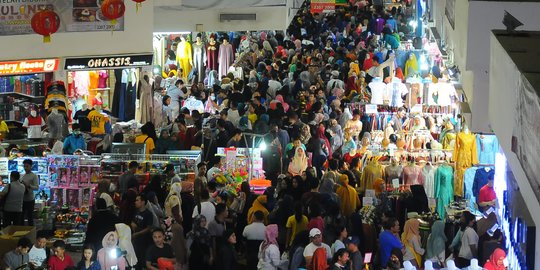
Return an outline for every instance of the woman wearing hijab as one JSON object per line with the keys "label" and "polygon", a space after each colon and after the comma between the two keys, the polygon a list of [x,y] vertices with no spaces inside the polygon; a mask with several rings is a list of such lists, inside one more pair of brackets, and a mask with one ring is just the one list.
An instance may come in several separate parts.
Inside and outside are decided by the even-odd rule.
{"label": "woman wearing hijab", "polygon": [[[220,242],[217,248],[217,254],[219,254],[216,261],[215,268],[223,270],[236,270],[238,265],[238,256],[234,247],[237,242],[236,240],[236,236],[233,230],[226,230],[223,234]],[[190,268],[193,269],[200,269],[198,268]]]}
{"label": "woman wearing hijab", "polygon": [[308,166],[308,159],[303,148],[299,147],[297,148],[296,149],[295,154],[290,163],[288,168],[288,172],[292,174],[293,176],[302,175],[306,170]]}
{"label": "woman wearing hijab", "polygon": [[190,252],[189,259],[189,263],[190,269],[210,269],[214,258],[212,251],[212,240],[209,232],[206,228],[206,219],[203,215],[199,215],[194,219],[192,231],[187,234],[188,243],[187,247],[189,248]]}
{"label": "woman wearing hijab", "polygon": [[322,139],[326,148],[327,154],[329,160],[332,159],[332,148],[330,143],[328,139],[325,134],[326,129],[324,124],[322,122],[317,129],[317,134],[320,139]]}
{"label": "woman wearing hijab", "polygon": [[414,266],[418,268],[422,263],[422,256],[425,252],[425,250],[421,248],[421,238],[419,232],[419,227],[420,223],[418,219],[410,219],[406,221],[404,226],[404,230],[402,234],[401,240],[405,248],[405,252],[403,256],[403,261],[410,261]]}
{"label": "woman wearing hijab", "polygon": [[428,238],[427,246],[426,251],[426,260],[432,260],[434,268],[444,268],[444,262],[446,258],[445,249],[446,251],[446,245],[447,238],[444,231],[445,225],[443,221],[438,220],[433,223],[431,230],[431,233]]}
{"label": "woman wearing hijab", "polygon": [[375,180],[373,184],[373,189],[375,190],[375,194],[377,198],[378,197],[382,194],[381,193],[385,191],[385,180],[381,178],[379,178]]}
{"label": "woman wearing hijab", "polygon": [[357,191],[353,187],[349,185],[349,180],[347,175],[341,173],[340,180],[340,186],[338,187],[336,192],[339,198],[341,211],[344,216],[348,217],[360,207],[360,202]]}
{"label": "woman wearing hijab", "polygon": [[257,269],[266,270],[277,270],[280,265],[282,264],[281,257],[277,240],[278,234],[278,226],[275,224],[271,224],[266,227],[265,232],[265,240],[261,243],[258,256],[259,260],[257,267]]}
{"label": "woman wearing hijab", "polygon": [[181,197],[182,188],[181,183],[177,182],[171,185],[169,194],[165,201],[165,215],[166,217],[164,221],[166,240],[170,240],[174,236],[172,230],[172,224],[182,224],[183,220],[182,210],[181,205],[182,204]]}
{"label": "woman wearing hijab", "polygon": [[505,270],[506,268],[504,264],[504,259],[506,258],[506,254],[504,250],[498,248],[494,250],[494,251],[490,257],[490,258],[484,265],[484,269],[489,270]]}
{"label": "woman wearing hijab", "polygon": [[115,266],[119,268],[116,269],[125,269],[125,260],[123,256],[116,258],[109,255],[113,251],[118,248],[118,236],[116,231],[111,231],[105,235],[102,241],[103,248],[100,249],[97,254],[97,258],[99,262],[103,269],[111,269]]}
{"label": "woman wearing hijab", "polygon": [[257,197],[257,198],[253,203],[252,207],[249,209],[247,217],[248,225],[254,222],[254,214],[257,210],[263,212],[264,216],[264,224],[268,224],[268,218],[269,212],[264,205],[267,203],[267,196],[263,195],[261,195]]}

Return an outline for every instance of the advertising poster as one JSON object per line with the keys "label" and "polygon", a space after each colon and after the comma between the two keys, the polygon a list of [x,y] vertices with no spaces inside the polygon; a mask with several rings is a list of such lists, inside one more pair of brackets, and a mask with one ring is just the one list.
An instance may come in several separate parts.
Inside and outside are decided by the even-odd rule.
{"label": "advertising poster", "polygon": [[104,17],[101,11],[100,6],[104,0],[0,0],[0,36],[35,34],[31,26],[31,18],[37,12],[43,9],[53,10],[60,16],[61,24],[57,33],[68,32],[120,31],[124,31],[124,22],[123,18],[118,19],[114,26],[110,20]]}

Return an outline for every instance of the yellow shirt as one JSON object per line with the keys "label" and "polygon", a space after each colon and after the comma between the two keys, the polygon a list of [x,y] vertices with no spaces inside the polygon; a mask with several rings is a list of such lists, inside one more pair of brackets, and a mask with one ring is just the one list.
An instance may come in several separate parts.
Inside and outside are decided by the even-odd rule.
{"label": "yellow shirt", "polygon": [[140,135],[135,138],[135,143],[145,143],[146,147],[146,154],[151,154],[151,152],[155,149],[155,145],[153,139],[143,134],[144,135]]}
{"label": "yellow shirt", "polygon": [[292,243],[298,233],[302,231],[307,230],[308,222],[308,218],[304,215],[302,216],[302,220],[299,224],[297,221],[295,215],[293,215],[288,218],[286,225],[286,228],[290,228],[291,230],[291,236],[290,240],[289,245],[292,245]]}
{"label": "yellow shirt", "polygon": [[0,132],[9,133],[9,129],[7,123],[5,121],[1,121],[0,124]]}
{"label": "yellow shirt", "polygon": [[88,115],[87,117],[91,122],[91,133],[97,135],[103,135],[106,133],[105,129],[105,125],[109,120],[108,116],[105,115],[96,110],[92,110]]}

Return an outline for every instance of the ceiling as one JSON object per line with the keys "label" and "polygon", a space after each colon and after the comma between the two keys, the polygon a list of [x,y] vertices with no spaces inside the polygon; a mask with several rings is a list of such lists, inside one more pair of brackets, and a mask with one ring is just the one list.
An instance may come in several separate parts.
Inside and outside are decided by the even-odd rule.
{"label": "ceiling", "polygon": [[[241,8],[252,7],[284,6],[286,6],[286,0],[163,0],[161,1],[156,1],[155,4],[159,8],[165,9],[186,10],[198,10],[221,9]],[[162,2],[158,4],[158,2]]]}

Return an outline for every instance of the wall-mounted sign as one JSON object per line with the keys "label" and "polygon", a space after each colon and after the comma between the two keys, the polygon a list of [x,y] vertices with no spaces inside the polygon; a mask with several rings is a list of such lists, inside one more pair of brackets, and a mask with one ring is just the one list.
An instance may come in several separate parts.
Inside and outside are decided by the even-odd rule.
{"label": "wall-mounted sign", "polygon": [[333,12],[335,11],[336,1],[334,0],[311,0],[310,8],[311,13],[328,13]]}
{"label": "wall-mounted sign", "polygon": [[0,36],[17,35],[35,34],[31,26],[31,19],[34,14],[42,9],[49,9],[54,11],[60,16],[61,22],[58,33],[71,32],[121,31],[124,31],[124,17],[120,18],[116,24],[112,24],[110,20],[103,15],[100,6],[103,0],[67,0],[63,1],[53,0],[0,0]]}
{"label": "wall-mounted sign", "polygon": [[152,65],[153,54],[135,54],[131,55],[103,56],[88,57],[80,58],[66,58],[65,65],[65,70],[78,70],[97,69],[126,68]]}
{"label": "wall-mounted sign", "polygon": [[35,59],[33,60],[26,60],[14,61],[0,62],[0,75],[10,75],[27,74],[34,73],[53,72],[57,70],[59,65],[59,59]]}

